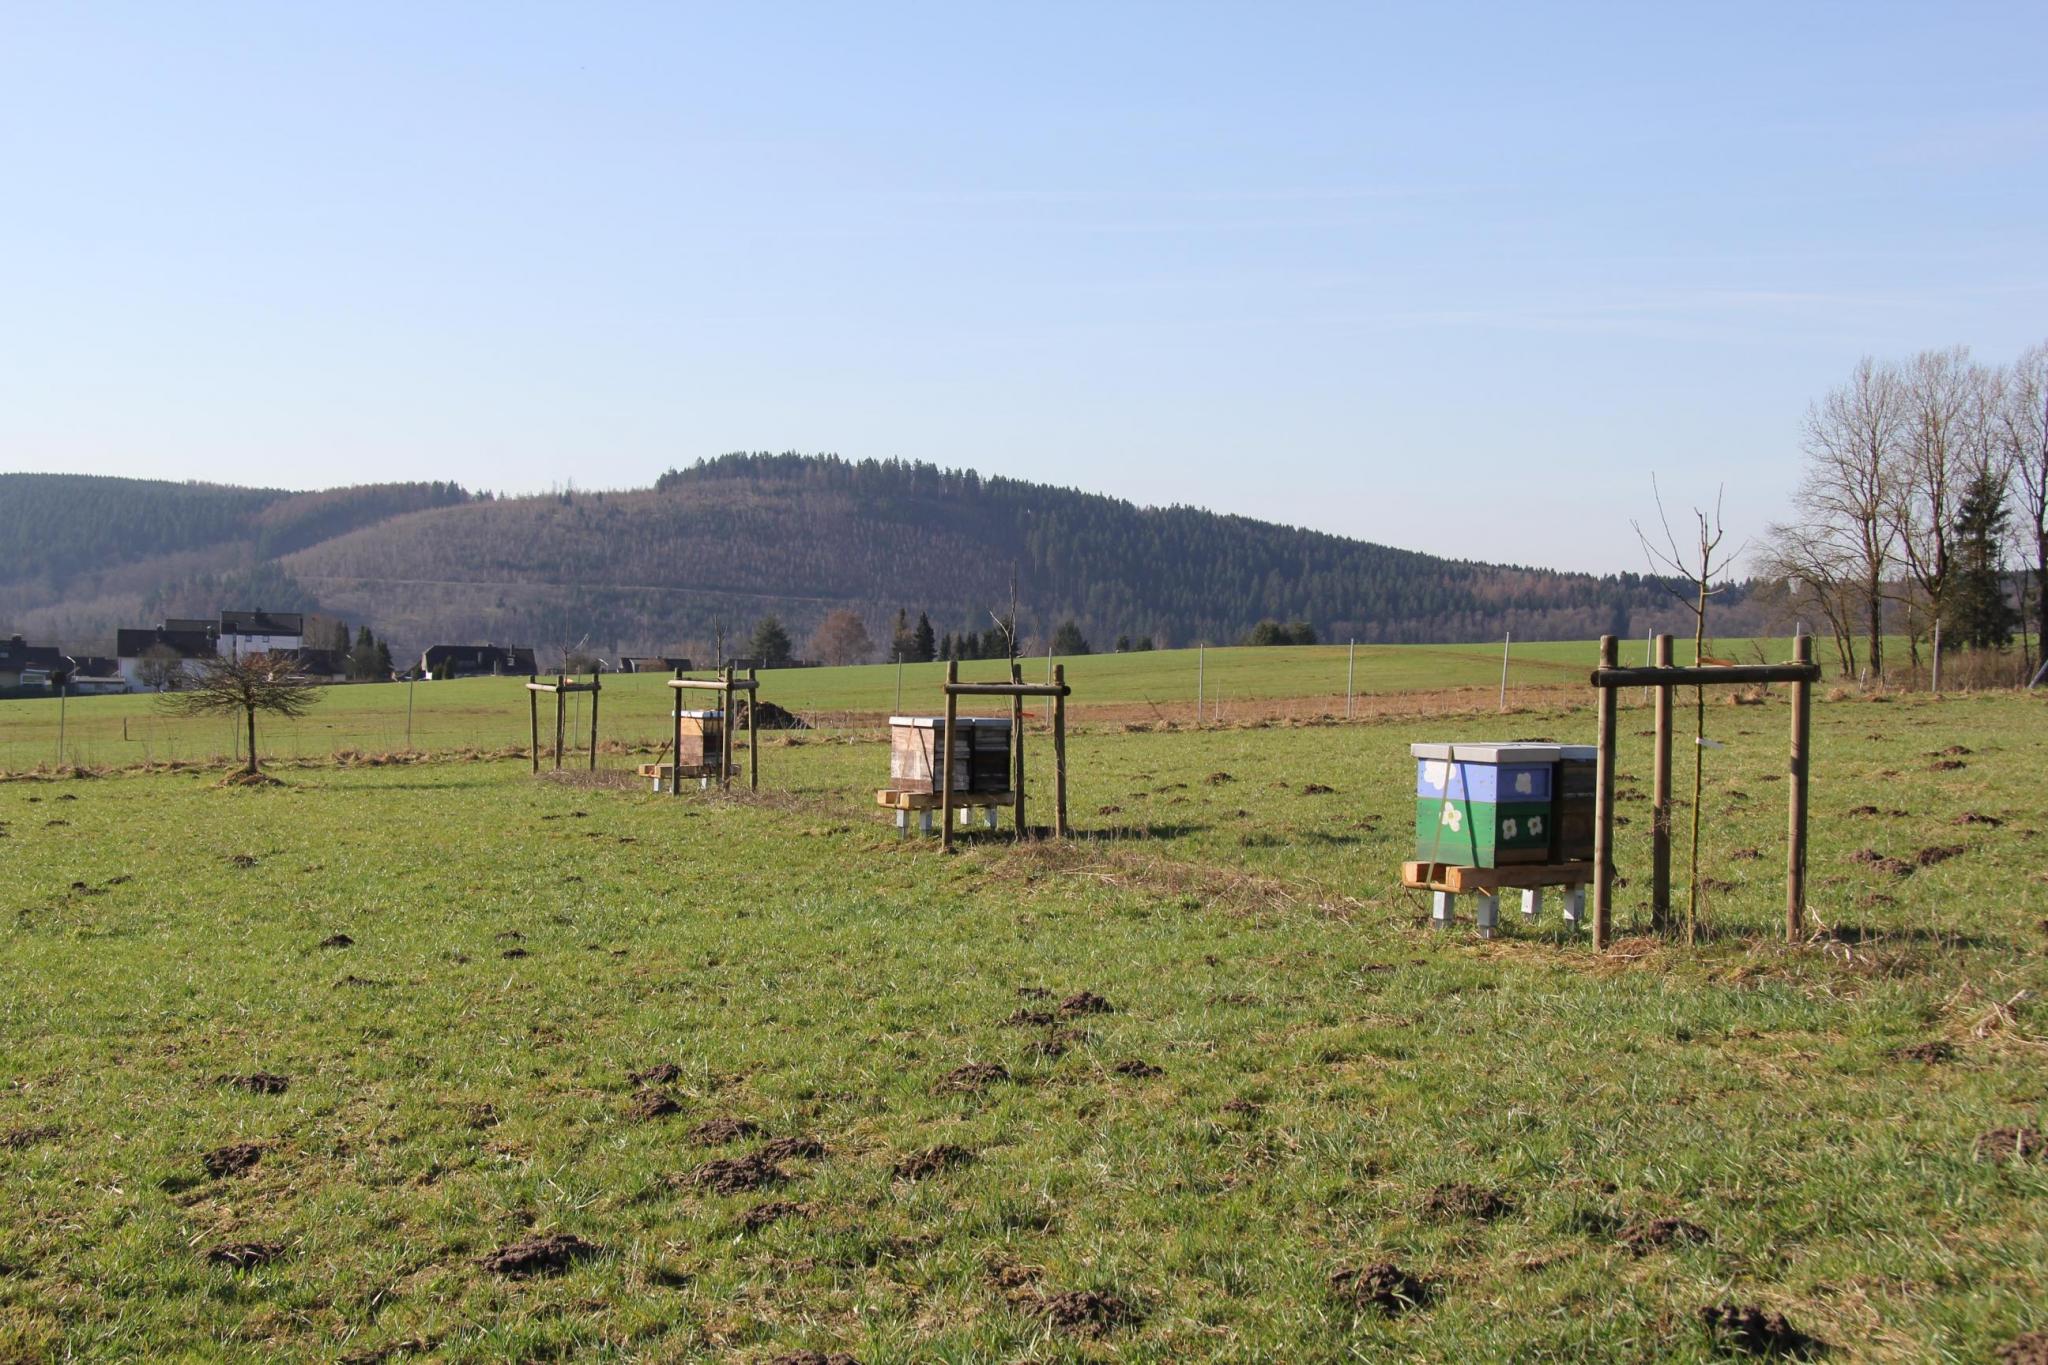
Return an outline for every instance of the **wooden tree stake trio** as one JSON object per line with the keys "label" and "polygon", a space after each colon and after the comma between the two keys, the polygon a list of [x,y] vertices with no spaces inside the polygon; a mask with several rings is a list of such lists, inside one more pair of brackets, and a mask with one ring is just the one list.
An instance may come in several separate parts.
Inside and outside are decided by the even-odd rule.
{"label": "wooden tree stake trio", "polygon": [[[1034,697],[1050,698],[1053,713],[1055,834],[1062,838],[1068,833],[1067,766],[1065,742],[1065,700],[1072,693],[1065,681],[1063,665],[1055,665],[1049,684],[1025,684],[1013,662],[1010,682],[960,682],[957,663],[949,660],[944,687],[946,707],[934,738],[929,791],[923,774],[918,774],[915,787],[907,783],[877,791],[878,804],[896,811],[899,824],[905,828],[914,809],[928,822],[935,808],[942,819],[942,850],[952,851],[954,811],[984,807],[993,826],[996,806],[1009,805],[1013,808],[1015,833],[1021,838],[1028,829],[1025,804],[1024,699]],[[956,769],[962,762],[960,745],[973,731],[1000,727],[1000,722],[990,721],[979,727],[959,715],[958,703],[961,696],[1005,696],[1011,701],[1008,735],[1009,751],[1005,765],[1009,791],[983,789],[971,753],[965,759],[970,791],[956,783]],[[933,721],[895,718],[899,736],[934,729]]]}
{"label": "wooden tree stake trio", "polygon": [[[741,679],[730,667],[714,679],[686,679],[679,668],[668,684],[674,696],[672,746],[670,752],[671,794],[679,794],[683,777],[696,776],[703,780],[716,775],[722,790],[729,790],[734,770],[733,751],[736,695],[743,693],[747,696],[747,729],[749,760],[749,790],[758,791],[759,767],[758,710],[758,678],[753,668]],[[684,726],[686,715],[681,704],[684,693],[694,690],[721,693],[716,759],[706,752],[701,763],[683,763]],[[658,791],[664,765],[657,763],[641,766],[642,776],[652,775]],[[700,724],[710,717],[698,717]]]}
{"label": "wooden tree stake trio", "polygon": [[599,697],[601,686],[598,675],[594,671],[588,682],[574,682],[560,674],[553,683],[530,681],[526,684],[530,703],[530,756],[532,773],[540,772],[540,731],[538,709],[538,696],[543,693],[552,693],[556,697],[553,766],[556,771],[562,769],[565,743],[565,694],[588,692],[591,697],[590,718],[589,769],[595,771],[598,743]]}

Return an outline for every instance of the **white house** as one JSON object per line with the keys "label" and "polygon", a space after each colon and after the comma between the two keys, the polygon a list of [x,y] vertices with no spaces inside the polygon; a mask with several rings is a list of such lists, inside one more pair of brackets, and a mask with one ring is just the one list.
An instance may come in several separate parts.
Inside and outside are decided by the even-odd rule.
{"label": "white house", "polygon": [[259,611],[222,611],[218,627],[218,653],[229,658],[239,658],[245,655],[300,650],[304,644],[304,616],[299,613],[271,613]]}

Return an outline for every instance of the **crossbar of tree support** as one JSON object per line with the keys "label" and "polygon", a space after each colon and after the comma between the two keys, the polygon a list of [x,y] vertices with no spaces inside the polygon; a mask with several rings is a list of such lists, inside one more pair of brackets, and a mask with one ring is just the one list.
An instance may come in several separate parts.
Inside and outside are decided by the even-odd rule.
{"label": "crossbar of tree support", "polygon": [[545,692],[556,696],[554,768],[560,770],[563,763],[565,732],[565,694],[586,692],[591,694],[589,769],[595,771],[598,743],[599,694],[601,690],[599,675],[593,672],[588,682],[571,681],[566,675],[559,675],[554,682],[528,681],[525,685],[530,700],[530,756],[532,773],[539,773],[539,744],[538,697]]}
{"label": "crossbar of tree support", "polygon": [[1790,664],[1672,667],[1672,637],[1660,634],[1654,643],[1658,667],[1619,668],[1616,636],[1600,639],[1600,666],[1590,676],[1597,693],[1598,739],[1593,922],[1595,948],[1604,949],[1610,940],[1614,873],[1613,852],[1618,694],[1624,688],[1647,687],[1656,689],[1652,827],[1652,914],[1658,924],[1667,923],[1670,904],[1670,781],[1673,726],[1672,688],[1683,686],[1790,684],[1792,691],[1788,768],[1788,851],[1785,930],[1788,942],[1798,943],[1804,936],[1804,920],[1812,685],[1821,679],[1821,670],[1812,660],[1811,637],[1800,635],[1794,640],[1795,660]]}
{"label": "crossbar of tree support", "polygon": [[954,771],[954,749],[959,696],[1005,696],[1012,699],[1012,773],[1014,833],[1021,839],[1026,831],[1024,738],[1022,704],[1026,697],[1041,697],[1053,700],[1053,736],[1055,755],[1055,836],[1064,838],[1068,832],[1067,775],[1065,739],[1065,699],[1072,693],[1064,679],[1064,665],[1055,665],[1052,684],[1023,684],[1018,666],[1013,660],[1011,683],[960,682],[957,661],[948,661],[944,690],[946,707],[940,752],[943,766],[940,808],[943,814],[941,851],[951,852],[953,839]]}
{"label": "crossbar of tree support", "polygon": [[721,790],[729,790],[733,767],[734,695],[743,692],[749,695],[747,729],[749,745],[749,790],[758,791],[759,757],[757,693],[759,686],[756,670],[750,667],[745,678],[736,677],[734,669],[725,668],[716,679],[685,678],[680,668],[667,684],[677,690],[672,711],[673,730],[671,754],[674,770],[670,794],[679,796],[681,789],[681,768],[680,757],[682,730],[680,690],[707,690],[721,693],[719,778]]}

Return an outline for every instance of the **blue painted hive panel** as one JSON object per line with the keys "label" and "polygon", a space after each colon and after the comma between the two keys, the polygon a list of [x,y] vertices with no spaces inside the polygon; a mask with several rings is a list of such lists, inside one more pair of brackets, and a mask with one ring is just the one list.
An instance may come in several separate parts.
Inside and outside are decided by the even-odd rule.
{"label": "blue painted hive panel", "polygon": [[1417,761],[1417,798],[1442,801],[1448,792],[1450,800],[1494,803],[1517,802],[1547,802],[1551,799],[1553,767],[1550,763],[1517,763],[1497,764],[1424,758]]}

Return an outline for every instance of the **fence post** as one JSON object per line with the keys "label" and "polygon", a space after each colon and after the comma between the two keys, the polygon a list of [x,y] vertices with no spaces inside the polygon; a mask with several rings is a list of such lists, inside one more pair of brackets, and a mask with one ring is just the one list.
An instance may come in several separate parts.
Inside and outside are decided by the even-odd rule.
{"label": "fence post", "polygon": [[[1788,775],[1788,854],[1786,920],[1787,942],[1796,944],[1802,940],[1806,862],[1811,700],[1811,684],[1803,679],[1794,683]],[[1802,635],[1795,642],[1795,662],[1808,665],[1812,660],[1811,637]]]}
{"label": "fence post", "polygon": [[[1616,758],[1616,689],[1602,686],[1597,693],[1598,732],[1593,929],[1595,950],[1605,950],[1610,940],[1614,872],[1612,848]],[[1615,668],[1618,661],[1616,636],[1602,635],[1600,643],[1600,668]]]}
{"label": "fence post", "polygon": [[1500,682],[1499,693],[1499,710],[1504,713],[1506,709],[1506,691],[1509,667],[1509,659],[1512,636],[1512,632],[1510,628],[1505,634],[1504,641]]}
{"label": "fence post", "polygon": [[1059,690],[1054,696],[1053,731],[1056,767],[1055,782],[1055,832],[1057,837],[1065,838],[1069,831],[1067,793],[1067,779],[1064,665],[1055,668],[1054,683]]}
{"label": "fence post", "polygon": [[[1674,691],[1669,684],[1654,686],[1654,743],[1652,793],[1652,925],[1659,930],[1667,929],[1670,903],[1671,807],[1672,750],[1674,721]],[[1660,667],[1671,667],[1673,659],[1673,636],[1661,633],[1654,639],[1654,663]]]}
{"label": "fence post", "polygon": [[938,760],[942,766],[940,785],[942,802],[940,812],[942,825],[941,852],[951,852],[953,844],[954,749],[958,699],[952,687],[958,682],[958,661],[949,661],[946,674],[945,709],[939,748]]}
{"label": "fence post", "polygon": [[1203,722],[1203,697],[1205,658],[1205,644],[1198,642],[1198,663],[1196,709],[1196,725],[1199,729]]}
{"label": "fence post", "polygon": [[1346,705],[1345,713],[1347,721],[1352,719],[1354,714],[1353,699],[1354,695],[1356,642],[1354,637],[1349,643],[1347,664]]}

